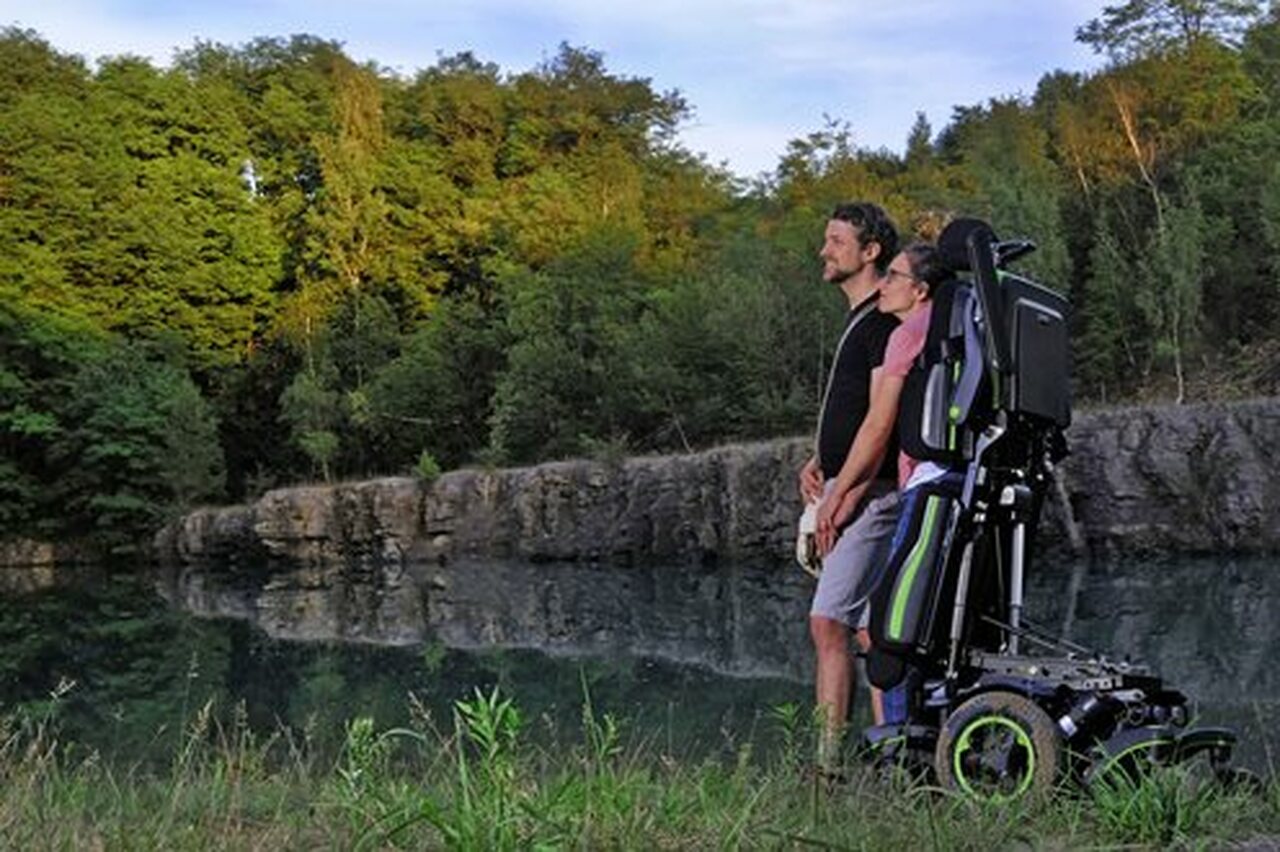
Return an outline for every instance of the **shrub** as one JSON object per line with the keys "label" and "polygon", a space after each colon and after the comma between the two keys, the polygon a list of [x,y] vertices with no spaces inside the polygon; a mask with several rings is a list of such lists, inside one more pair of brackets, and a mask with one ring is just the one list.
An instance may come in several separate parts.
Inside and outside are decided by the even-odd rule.
{"label": "shrub", "polygon": [[414,469],[414,472],[418,479],[424,483],[429,485],[439,478],[442,472],[440,465],[432,454],[428,450],[423,450],[420,455]]}

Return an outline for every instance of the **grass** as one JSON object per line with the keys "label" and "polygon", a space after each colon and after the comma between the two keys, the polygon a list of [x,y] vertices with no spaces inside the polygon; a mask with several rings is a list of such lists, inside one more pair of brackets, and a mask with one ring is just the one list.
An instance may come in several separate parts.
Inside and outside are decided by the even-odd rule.
{"label": "grass", "polygon": [[0,847],[28,849],[549,849],[948,849],[1212,846],[1280,838],[1280,785],[1232,791],[1197,783],[1189,773],[1171,770],[1109,786],[1090,795],[1064,792],[1050,800],[984,807],[924,786],[880,778],[851,765],[848,783],[828,791],[804,772],[812,741],[806,714],[792,706],[772,713],[784,746],[775,754],[759,755],[742,746],[728,759],[691,760],[665,751],[652,741],[627,742],[623,724],[584,698],[580,736],[573,742],[531,746],[528,725],[515,702],[494,691],[456,704],[452,719],[436,720],[410,695],[410,724],[380,731],[367,717],[348,721],[341,755],[321,760],[308,734],[282,729],[268,737],[254,734],[234,707],[223,722],[208,703],[194,711],[170,765],[162,771],[108,765],[96,753],[60,743],[48,721],[12,718],[0,722]]}

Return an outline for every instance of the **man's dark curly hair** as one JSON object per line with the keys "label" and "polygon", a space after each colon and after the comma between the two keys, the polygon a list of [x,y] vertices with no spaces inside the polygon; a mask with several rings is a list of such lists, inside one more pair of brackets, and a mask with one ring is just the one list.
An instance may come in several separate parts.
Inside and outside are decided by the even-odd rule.
{"label": "man's dark curly hair", "polygon": [[898,231],[885,211],[877,205],[869,202],[852,202],[837,205],[831,215],[830,219],[848,222],[857,232],[860,244],[864,246],[874,242],[880,246],[880,251],[875,260],[875,265],[878,271],[884,273],[896,253],[899,241]]}

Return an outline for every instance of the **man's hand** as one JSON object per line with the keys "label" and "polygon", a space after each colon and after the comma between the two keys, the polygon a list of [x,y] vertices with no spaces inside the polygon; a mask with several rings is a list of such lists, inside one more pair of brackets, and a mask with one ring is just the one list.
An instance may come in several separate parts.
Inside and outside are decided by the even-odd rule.
{"label": "man's hand", "polygon": [[829,554],[834,547],[840,531],[855,515],[862,502],[862,498],[866,490],[864,486],[850,490],[837,500],[835,494],[825,497],[818,508],[816,540],[820,554],[824,557]]}
{"label": "man's hand", "polygon": [[840,501],[834,494],[823,498],[818,508],[816,519],[816,541],[819,553],[824,557],[828,555],[834,547],[837,536],[834,518],[839,509]]}
{"label": "man's hand", "polygon": [[823,486],[822,474],[816,456],[809,458],[801,469],[799,476],[799,489],[805,504],[822,498]]}
{"label": "man's hand", "polygon": [[862,505],[866,487],[852,490],[845,494],[832,520],[833,525],[836,530],[843,529],[854,517]]}

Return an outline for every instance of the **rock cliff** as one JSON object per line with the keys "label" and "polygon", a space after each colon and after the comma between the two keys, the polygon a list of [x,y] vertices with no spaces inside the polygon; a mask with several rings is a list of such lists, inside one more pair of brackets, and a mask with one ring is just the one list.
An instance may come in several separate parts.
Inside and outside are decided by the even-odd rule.
{"label": "rock cliff", "polygon": [[[613,466],[593,461],[556,462],[523,469],[452,471],[428,487],[406,478],[274,490],[252,505],[198,510],[161,532],[156,543],[161,559],[175,565],[213,560],[234,564],[284,563],[292,566],[445,564],[456,560],[583,561],[708,563],[782,557],[790,550],[797,507],[795,473],[808,452],[805,440],[783,440],[723,447],[690,455],[637,458]],[[1280,547],[1280,399],[1225,405],[1112,409],[1079,415],[1069,434],[1072,455],[1062,464],[1064,491],[1084,544],[1094,556],[1136,552],[1257,552]],[[1047,548],[1060,551],[1068,545],[1062,501],[1051,501],[1040,533]]]}
{"label": "rock cliff", "polygon": [[[1273,551],[1280,543],[1280,399],[1268,399],[1241,403],[1179,407],[1111,409],[1083,415],[1069,433],[1072,455],[1063,465],[1071,503],[1092,551],[1112,554],[1128,552],[1207,553]],[[1051,537],[1062,528],[1051,515],[1048,533]]]}

